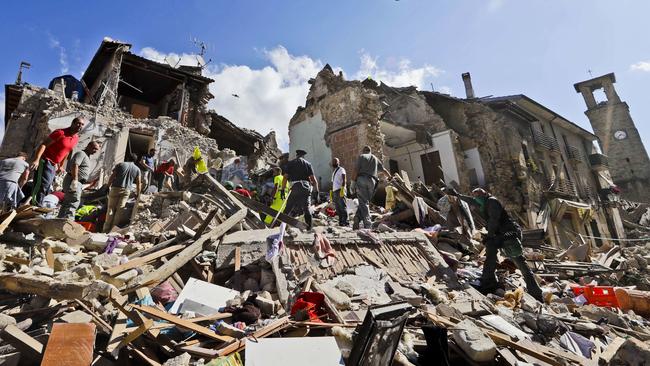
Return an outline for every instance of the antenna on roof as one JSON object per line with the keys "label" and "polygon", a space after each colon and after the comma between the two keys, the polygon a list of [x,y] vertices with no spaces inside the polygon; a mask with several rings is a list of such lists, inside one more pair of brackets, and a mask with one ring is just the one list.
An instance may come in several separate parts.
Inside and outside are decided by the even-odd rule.
{"label": "antenna on roof", "polygon": [[15,84],[18,85],[22,84],[22,77],[23,69],[29,69],[31,68],[31,64],[27,62],[23,61],[21,61],[19,68],[19,70]]}
{"label": "antenna on roof", "polygon": [[206,61],[205,59],[206,51],[210,48],[208,44],[196,38],[192,38],[191,41],[196,47],[200,50],[198,54],[197,61],[197,66],[201,68],[202,69],[209,64],[212,60],[211,58]]}

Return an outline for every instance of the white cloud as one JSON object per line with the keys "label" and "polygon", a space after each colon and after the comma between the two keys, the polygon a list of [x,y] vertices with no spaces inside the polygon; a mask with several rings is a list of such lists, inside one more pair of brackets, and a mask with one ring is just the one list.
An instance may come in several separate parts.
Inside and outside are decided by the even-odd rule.
{"label": "white cloud", "polygon": [[392,69],[381,67],[378,63],[378,58],[372,56],[363,50],[360,57],[361,64],[359,71],[355,74],[355,78],[362,79],[369,77],[377,81],[381,81],[388,85],[398,87],[402,87],[414,85],[421,89],[426,89],[426,82],[432,78],[437,77],[443,71],[433,66],[427,65],[417,68],[413,68],[409,59],[401,59],[398,63],[396,68]]}
{"label": "white cloud", "polygon": [[48,32],[49,47],[58,51],[59,55],[59,61],[60,69],[61,73],[66,74],[69,70],[68,56],[66,49],[61,44],[61,42],[50,33]]}
{"label": "white cloud", "polygon": [[641,61],[634,64],[630,65],[630,69],[631,71],[635,71],[650,72],[650,61]]}
{"label": "white cloud", "polygon": [[[261,53],[268,62],[268,66],[257,69],[244,65],[208,65],[202,74],[215,80],[210,86],[210,91],[216,97],[209,102],[209,107],[241,127],[254,129],[263,134],[275,130],[280,147],[287,151],[288,145],[288,123],[298,107],[304,105],[309,89],[308,79],[315,77],[325,64],[321,61],[305,55],[299,56],[293,55],[282,45],[269,50],[262,50]],[[364,52],[361,56],[361,66],[359,71],[351,74],[358,78],[364,79],[369,75],[392,86],[404,86],[415,85],[424,89],[428,80],[440,74],[441,70],[429,65],[414,69],[408,60],[401,60],[394,70],[381,67],[377,64],[377,59]],[[198,55],[188,54],[163,53],[151,47],[145,47],[138,53],[142,56],[160,62],[165,62],[174,65],[180,60],[179,65],[183,64],[196,65]],[[336,73],[342,69],[334,67]]]}
{"label": "white cloud", "polygon": [[205,63],[203,59],[200,55],[196,54],[189,54],[185,53],[181,54],[171,53],[162,53],[155,49],[150,47],[146,47],[141,50],[139,54],[143,57],[162,63],[165,63],[175,67],[182,65],[188,65],[193,66],[204,65]]}

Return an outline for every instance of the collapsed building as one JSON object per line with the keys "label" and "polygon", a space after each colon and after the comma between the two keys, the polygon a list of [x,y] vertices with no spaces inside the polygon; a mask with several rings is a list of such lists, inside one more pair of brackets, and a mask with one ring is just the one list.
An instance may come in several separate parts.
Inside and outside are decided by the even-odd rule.
{"label": "collapsed building", "polygon": [[73,118],[82,115],[89,121],[81,132],[77,149],[82,149],[91,140],[100,141],[102,150],[91,158],[92,179],[106,179],[115,164],[123,161],[127,153],[142,154],[157,146],[157,161],[165,161],[173,158],[182,164],[189,158],[195,145],[211,159],[220,159],[224,165],[238,154],[247,157],[248,168],[254,172],[267,170],[280,154],[273,131],[265,137],[253,130],[240,128],[216,112],[207,108],[208,101],[213,98],[209,91],[209,85],[213,80],[201,75],[202,68],[198,66],[172,66],[147,59],[130,52],[131,44],[105,38],[80,80],[68,75],[55,78],[47,89],[21,82],[6,85],[5,136],[0,149],[0,158],[10,157],[21,151],[31,153],[53,130],[69,126]]}
{"label": "collapsed building", "polygon": [[[557,247],[567,247],[572,242],[585,240],[599,247],[613,244],[606,238],[623,239],[625,234],[617,203],[618,195],[607,164],[607,158],[595,146],[598,137],[538,102],[524,95],[476,98],[469,73],[463,75],[468,98],[463,99],[436,92],[420,91],[413,87],[396,88],[368,79],[361,81],[347,81],[327,65],[310,82],[311,86],[305,106],[298,109],[289,124],[290,150],[303,149],[307,151],[318,178],[326,187],[331,175],[330,160],[337,156],[345,168],[353,168],[362,146],[370,145],[391,173],[405,172],[412,181],[419,181],[429,186],[449,185],[465,191],[475,187],[483,187],[504,201],[508,208],[526,228],[544,230],[550,243]],[[381,188],[375,198],[381,204]]]}

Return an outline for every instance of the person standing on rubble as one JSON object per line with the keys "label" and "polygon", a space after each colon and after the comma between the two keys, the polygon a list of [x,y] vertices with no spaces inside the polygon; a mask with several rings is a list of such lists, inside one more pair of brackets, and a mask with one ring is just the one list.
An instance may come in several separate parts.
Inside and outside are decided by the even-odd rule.
{"label": "person standing on rubble", "polygon": [[526,263],[522,253],[521,241],[522,237],[522,232],[520,227],[505,209],[500,201],[483,189],[479,188],[472,190],[472,197],[459,194],[454,188],[445,190],[446,193],[457,197],[478,209],[480,213],[486,221],[487,234],[484,239],[486,258],[484,262],[480,288],[483,293],[491,293],[497,289],[497,279],[495,273],[497,265],[497,252],[501,248],[508,257],[512,260],[523,275],[528,292],[536,299],[543,303],[543,293],[536,280],[533,273]]}
{"label": "person standing on rubble", "polygon": [[81,116],[73,119],[69,128],[54,130],[36,150],[34,154],[34,158],[29,168],[35,171],[34,181],[34,185],[32,193],[32,204],[41,207],[43,203],[43,199],[50,191],[52,183],[57,172],[62,171],[63,164],[69,154],[77,145],[79,138],[78,133],[82,130],[85,125],[85,119]]}
{"label": "person standing on rubble", "polygon": [[106,218],[103,227],[103,232],[108,233],[112,229],[114,225],[119,224],[122,220],[122,216],[125,210],[126,204],[131,193],[135,181],[137,195],[141,192],[141,171],[135,163],[137,156],[132,153],[128,155],[129,161],[121,162],[115,166],[108,182],[110,188],[107,205]]}
{"label": "person standing on rubble", "polygon": [[[271,194],[272,200],[270,207],[274,210],[279,212],[283,212],[284,205],[285,199],[284,195],[281,193],[283,185],[283,178],[282,169],[279,167],[273,167],[273,189]],[[274,217],[267,215],[264,220],[266,224],[272,224]]]}
{"label": "person standing on rubble", "polygon": [[347,209],[346,204],[346,170],[341,166],[338,158],[334,158],[331,163],[333,171],[332,178],[332,189],[331,198],[335,206],[337,215],[339,218],[339,226],[349,226]]}
{"label": "person standing on rubble", "polygon": [[382,163],[372,152],[371,147],[366,145],[362,148],[362,153],[358,158],[356,164],[356,170],[352,179],[354,187],[357,193],[358,203],[358,208],[354,218],[353,229],[358,230],[361,223],[365,228],[371,228],[370,213],[369,203],[373,196],[379,179],[378,172],[381,171],[389,177],[391,176],[389,171],[385,169]]}
{"label": "person standing on rubble", "polygon": [[317,200],[319,189],[318,182],[315,177],[312,166],[308,161],[303,158],[307,153],[299,148],[296,152],[296,158],[287,164],[287,169],[283,176],[282,188],[280,193],[283,200],[287,189],[287,182],[291,181],[290,190],[290,194],[286,197],[287,201],[284,211],[291,215],[296,216],[303,212],[309,231],[312,227],[312,217],[309,208],[311,203],[310,199],[313,193]]}
{"label": "person standing on rubble", "polygon": [[29,174],[29,165],[26,161],[27,157],[27,153],[21,151],[16,157],[5,159],[0,162],[0,204],[5,208],[13,209],[17,207],[19,203],[24,197],[21,188],[27,181]]}
{"label": "person standing on rubble", "polygon": [[74,219],[75,213],[81,202],[81,198],[83,187],[90,175],[90,156],[97,152],[100,148],[99,142],[92,141],[87,144],[84,150],[74,153],[68,163],[66,169],[67,173],[63,182],[63,191],[65,195],[60,208],[58,216],[60,218]]}
{"label": "person standing on rubble", "polygon": [[155,169],[155,161],[154,159],[156,151],[155,148],[151,148],[147,153],[143,154],[139,160],[137,165],[141,170],[143,185],[143,190],[147,190],[151,183],[151,179]]}

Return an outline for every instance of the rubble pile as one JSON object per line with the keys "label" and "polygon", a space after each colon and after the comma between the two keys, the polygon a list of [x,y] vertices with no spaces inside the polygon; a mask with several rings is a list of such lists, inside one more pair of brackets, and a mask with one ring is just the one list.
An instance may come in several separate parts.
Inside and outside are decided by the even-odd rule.
{"label": "rubble pile", "polygon": [[[553,365],[614,364],[643,364],[650,356],[650,321],[650,295],[645,277],[650,257],[650,243],[579,254],[528,248],[525,255],[534,268],[546,295],[543,304],[527,293],[521,276],[504,256],[498,270],[502,289],[486,296],[471,285],[480,277],[482,260],[481,230],[468,230],[481,222],[467,221],[462,203],[450,196],[438,197],[438,190],[410,189],[399,176],[385,183],[396,189],[397,206],[392,212],[374,205],[374,228],[357,230],[338,226],[326,212],[329,204],[315,206],[320,225],[312,231],[302,231],[301,221],[278,215],[282,227],[266,228],[257,214],[268,210],[226,189],[207,174],[198,176],[186,190],[141,195],[131,224],[111,234],[92,233],[70,220],[40,218],[43,213],[26,206],[0,218],[5,232],[0,238],[1,334],[0,358],[5,362],[30,365],[56,358],[56,352],[76,352],[84,364],[216,365],[274,359],[278,354],[291,353],[301,362],[307,360],[293,340],[300,338],[315,347],[323,347],[322,358],[340,364],[416,365],[443,364],[549,364]],[[427,201],[422,225],[413,224],[412,197]],[[88,344],[87,349],[60,343],[71,334]]]}

